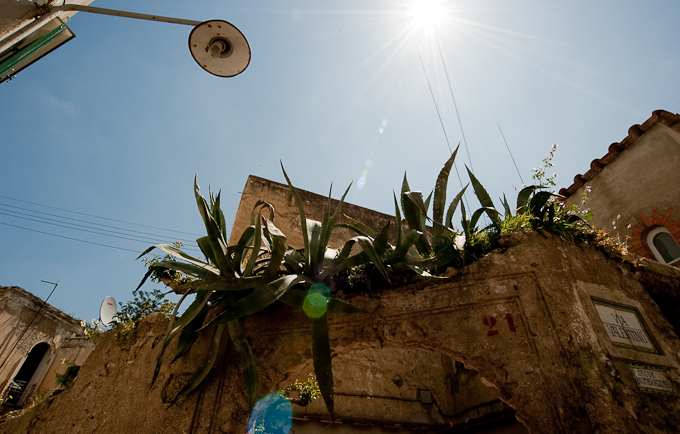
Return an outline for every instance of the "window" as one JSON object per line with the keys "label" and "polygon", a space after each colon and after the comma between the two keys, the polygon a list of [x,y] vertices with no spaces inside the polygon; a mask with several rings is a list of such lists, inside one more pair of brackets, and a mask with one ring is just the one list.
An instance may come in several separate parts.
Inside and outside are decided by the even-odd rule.
{"label": "window", "polygon": [[647,244],[653,255],[659,262],[667,264],[673,264],[680,261],[680,246],[668,230],[664,227],[658,227],[649,232],[647,239]]}

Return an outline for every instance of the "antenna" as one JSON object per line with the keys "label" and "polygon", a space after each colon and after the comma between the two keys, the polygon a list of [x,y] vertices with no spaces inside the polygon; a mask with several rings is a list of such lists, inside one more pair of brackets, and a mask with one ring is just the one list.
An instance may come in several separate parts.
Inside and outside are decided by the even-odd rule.
{"label": "antenna", "polygon": [[240,74],[249,65],[251,54],[249,45],[243,34],[234,25],[222,20],[212,20],[201,23],[193,29],[189,37],[189,49],[195,61],[205,70],[214,75],[222,77],[230,77]]}
{"label": "antenna", "polygon": [[35,313],[31,320],[27,325],[18,338],[10,350],[0,366],[1,369],[5,364],[16,348],[36,318],[47,303],[47,302],[57,288],[59,280],[56,282],[50,282],[42,280],[40,281],[42,282],[54,285],[53,289],[48,296],[43,302]]}
{"label": "antenna", "polygon": [[108,295],[103,301],[100,308],[100,320],[104,326],[109,326],[118,316],[117,306],[114,298]]}

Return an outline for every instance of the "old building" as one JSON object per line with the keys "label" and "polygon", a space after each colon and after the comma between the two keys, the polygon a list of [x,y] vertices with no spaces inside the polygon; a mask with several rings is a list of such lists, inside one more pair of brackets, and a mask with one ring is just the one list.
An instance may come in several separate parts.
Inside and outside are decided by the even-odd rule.
{"label": "old building", "polygon": [[70,363],[80,367],[94,347],[83,333],[82,326],[73,318],[19,287],[0,287],[0,389],[3,408],[23,407],[32,397],[57,389],[56,374],[64,374]]}
{"label": "old building", "polygon": [[624,139],[620,142],[611,144],[606,155],[591,162],[590,169],[583,175],[576,175],[572,185],[560,191],[568,205],[578,205],[586,190],[591,190],[587,194],[587,205],[594,213],[593,223],[595,227],[605,229],[611,234],[628,239],[629,251],[643,257],[680,267],[680,115],[657,109],[642,125],[633,125]]}

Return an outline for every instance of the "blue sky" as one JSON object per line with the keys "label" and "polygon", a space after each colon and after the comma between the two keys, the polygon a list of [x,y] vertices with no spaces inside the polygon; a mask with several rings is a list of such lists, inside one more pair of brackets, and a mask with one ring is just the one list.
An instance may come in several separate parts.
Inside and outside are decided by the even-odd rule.
{"label": "blue sky", "polygon": [[[28,220],[52,218],[73,223],[77,219],[103,225],[156,234],[157,242],[197,238],[204,231],[191,190],[195,172],[204,191],[221,189],[224,213],[232,222],[248,174],[284,182],[278,161],[282,160],[295,185],[324,195],[332,181],[338,195],[352,181],[348,201],[391,214],[393,190],[398,190],[406,170],[412,189],[429,191],[450,152],[425,78],[429,79],[451,148],[464,141],[447,83],[446,66],[468,147],[461,146],[457,165],[463,176],[463,163],[470,165],[494,198],[506,193],[512,202],[520,181],[497,125],[501,126],[525,183],[555,142],[560,145],[554,162],[560,188],[570,186],[574,175],[587,171],[591,160],[605,155],[608,145],[623,139],[631,125],[644,122],[656,108],[677,112],[680,107],[680,61],[678,57],[680,2],[674,1],[448,1],[443,22],[431,33],[417,28],[412,35],[400,1],[167,1],[94,1],[94,6],[200,20],[223,19],[237,26],[249,40],[253,60],[238,77],[224,79],[207,74],[192,59],[186,43],[191,27],[79,13],[68,23],[76,38],[0,86],[0,213],[0,285],[17,285],[45,298],[52,288],[40,280],[60,281],[50,303],[83,319],[96,318],[102,298],[109,295],[126,302],[146,270],[134,257],[155,241],[139,242],[81,232]],[[39,231],[127,249],[119,250],[34,232]],[[454,174],[450,183],[450,198],[461,188]],[[363,174],[366,182],[359,189],[357,182]],[[105,220],[65,210],[118,220]],[[171,231],[121,223],[130,222]]]}

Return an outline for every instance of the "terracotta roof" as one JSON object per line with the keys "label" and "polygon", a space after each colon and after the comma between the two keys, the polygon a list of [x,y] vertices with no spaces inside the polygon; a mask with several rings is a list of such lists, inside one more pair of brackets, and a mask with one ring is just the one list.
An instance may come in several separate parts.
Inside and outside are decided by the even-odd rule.
{"label": "terracotta roof", "polygon": [[569,188],[562,188],[558,193],[568,198],[586,183],[594,178],[606,165],[610,163],[622,152],[631,145],[643,134],[651,128],[657,123],[661,123],[676,131],[680,132],[680,115],[671,113],[664,110],[655,110],[650,118],[645,121],[642,125],[634,125],[629,129],[628,134],[621,142],[611,144],[606,155],[599,159],[593,160],[590,165],[590,169],[584,174],[577,174],[574,178],[574,182]]}

